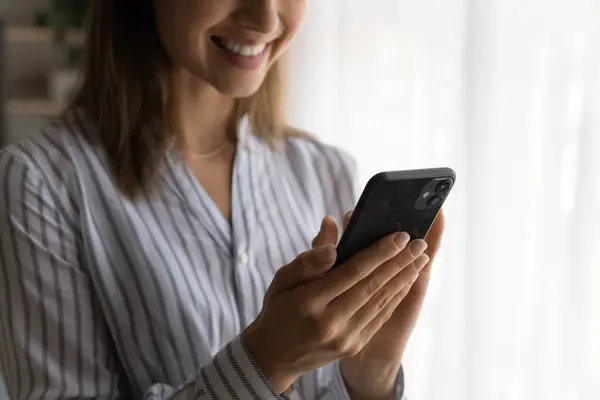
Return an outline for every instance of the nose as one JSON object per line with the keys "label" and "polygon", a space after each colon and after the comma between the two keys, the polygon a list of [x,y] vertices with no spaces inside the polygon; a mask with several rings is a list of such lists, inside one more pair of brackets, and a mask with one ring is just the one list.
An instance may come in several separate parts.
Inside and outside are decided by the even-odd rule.
{"label": "nose", "polygon": [[271,33],[279,29],[280,23],[278,4],[279,0],[245,0],[242,8],[237,14],[235,19],[238,24],[243,27],[263,34]]}

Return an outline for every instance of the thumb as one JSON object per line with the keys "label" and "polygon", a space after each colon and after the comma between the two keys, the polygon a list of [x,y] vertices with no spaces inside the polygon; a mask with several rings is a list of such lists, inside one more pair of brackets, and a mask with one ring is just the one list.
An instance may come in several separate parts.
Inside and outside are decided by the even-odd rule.
{"label": "thumb", "polygon": [[445,217],[442,209],[437,216],[425,239],[428,245],[426,253],[430,258],[430,264],[432,263],[441,247],[443,237],[445,229]]}
{"label": "thumb", "polygon": [[320,246],[331,245],[336,245],[338,238],[338,228],[336,223],[334,219],[330,216],[326,216],[323,220],[319,232],[312,242],[312,247],[315,248]]}
{"label": "thumb", "polygon": [[333,265],[336,259],[337,253],[335,247],[331,244],[327,244],[303,253],[290,263],[282,267],[277,271],[273,280],[267,292],[267,297],[275,293],[290,289],[300,284],[320,277],[328,271]]}

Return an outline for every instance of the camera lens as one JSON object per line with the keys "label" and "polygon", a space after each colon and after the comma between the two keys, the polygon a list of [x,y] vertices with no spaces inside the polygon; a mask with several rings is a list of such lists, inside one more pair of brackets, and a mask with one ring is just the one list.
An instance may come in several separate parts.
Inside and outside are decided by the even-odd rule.
{"label": "camera lens", "polygon": [[434,196],[429,200],[428,205],[431,208],[435,208],[440,206],[443,202],[443,198],[439,196]]}
{"label": "camera lens", "polygon": [[452,183],[448,180],[447,180],[440,182],[436,187],[436,191],[438,192],[443,193],[447,192],[450,188]]}

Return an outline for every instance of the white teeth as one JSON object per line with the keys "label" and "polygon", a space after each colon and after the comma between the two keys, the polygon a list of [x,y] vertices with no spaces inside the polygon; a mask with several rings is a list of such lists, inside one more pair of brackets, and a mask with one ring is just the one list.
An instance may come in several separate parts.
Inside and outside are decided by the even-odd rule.
{"label": "white teeth", "polygon": [[245,47],[243,48],[242,49],[241,54],[244,56],[251,56],[253,51],[251,48]]}
{"label": "white teeth", "polygon": [[244,45],[233,42],[227,39],[222,39],[221,43],[226,49],[234,53],[247,57],[252,57],[256,56],[260,54],[265,50],[266,44],[262,44],[251,46],[253,45]]}

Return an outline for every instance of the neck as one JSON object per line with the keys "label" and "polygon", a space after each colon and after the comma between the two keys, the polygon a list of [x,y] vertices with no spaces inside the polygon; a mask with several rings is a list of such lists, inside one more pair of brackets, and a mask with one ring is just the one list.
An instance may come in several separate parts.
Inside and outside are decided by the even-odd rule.
{"label": "neck", "polygon": [[172,94],[169,106],[172,125],[175,131],[175,136],[177,144],[183,152],[191,154],[203,154],[208,153],[216,149],[228,140],[234,140],[234,136],[237,125],[235,108],[235,99],[223,95],[208,84],[193,76],[188,71],[182,71],[174,74]]}

